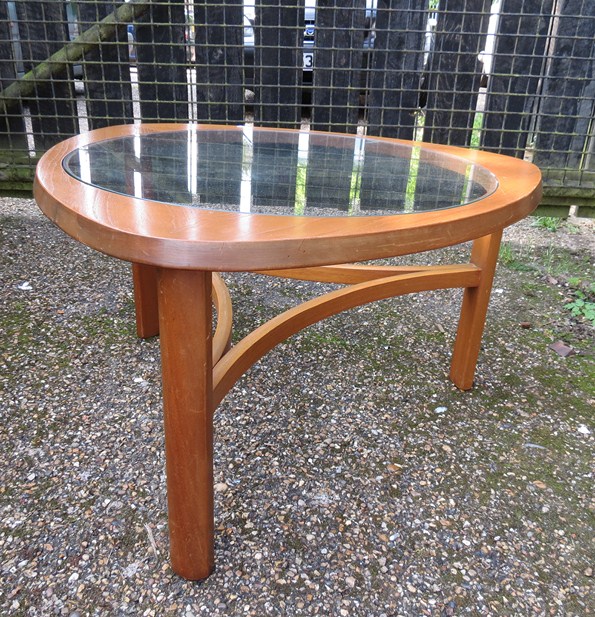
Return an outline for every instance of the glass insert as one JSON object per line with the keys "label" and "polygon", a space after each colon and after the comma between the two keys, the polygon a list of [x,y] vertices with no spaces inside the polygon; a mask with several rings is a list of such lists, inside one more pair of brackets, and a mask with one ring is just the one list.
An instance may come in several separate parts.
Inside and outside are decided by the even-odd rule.
{"label": "glass insert", "polygon": [[251,127],[216,128],[192,127],[186,131],[164,132],[110,139],[85,146],[68,155],[62,163],[67,172],[81,181],[108,191],[147,200],[212,210],[303,216],[365,216],[437,210],[463,205],[485,197],[497,188],[497,179],[488,170],[459,158],[437,153],[415,144],[408,145],[393,141],[347,135],[255,129]]}

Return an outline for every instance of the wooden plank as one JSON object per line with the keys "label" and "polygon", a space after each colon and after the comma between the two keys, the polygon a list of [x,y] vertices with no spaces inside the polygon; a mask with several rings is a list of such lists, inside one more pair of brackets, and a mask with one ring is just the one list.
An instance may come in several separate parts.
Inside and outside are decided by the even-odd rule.
{"label": "wooden plank", "polygon": [[578,0],[567,0],[562,5],[555,29],[554,48],[545,79],[541,105],[539,111],[540,121],[536,135],[534,161],[538,165],[546,167],[576,169],[582,166],[588,147],[594,112],[595,88],[595,37],[595,3]]}
{"label": "wooden plank", "polygon": [[[17,78],[17,69],[9,19],[7,2],[1,2],[0,7],[0,91],[5,88]],[[0,116],[0,148],[24,149],[27,145],[22,107],[20,101],[16,106]]]}
{"label": "wooden plank", "polygon": [[[115,124],[129,123],[133,121],[132,95],[128,49],[127,25],[123,23],[116,28],[115,41],[103,41],[98,48],[86,53],[83,69],[89,130]],[[86,0],[78,2],[79,29],[84,31],[114,11],[118,5],[114,0],[90,2]]]}
{"label": "wooden plank", "polygon": [[591,203],[583,205],[579,205],[577,212],[577,216],[579,217],[595,219],[595,208],[592,201],[589,202]]}
{"label": "wooden plank", "polygon": [[491,74],[488,79],[481,147],[519,158],[523,157],[538,100],[537,95],[542,74],[545,69],[548,35],[551,24],[553,0],[526,0],[521,3],[516,0],[503,0],[492,64]]}
{"label": "wooden plank", "polygon": [[477,57],[483,45],[488,25],[491,0],[441,0],[438,15],[434,49],[430,59],[426,114],[423,138],[427,142],[466,146],[470,143],[481,78],[481,68]]}
{"label": "wooden plank", "polygon": [[195,4],[196,43],[195,50],[196,58],[197,108],[196,117],[198,122],[236,124],[244,121],[243,58],[243,0],[228,0],[224,3],[203,1]]}
{"label": "wooden plank", "polygon": [[[69,136],[75,135],[78,131],[78,124],[72,70],[68,69],[66,77],[36,82],[34,95],[28,100],[36,149],[45,150]],[[30,0],[16,3],[24,67],[25,71],[30,71],[35,64],[44,60],[63,46],[69,39],[64,2],[48,1],[41,2]]]}
{"label": "wooden plank", "polygon": [[137,64],[141,117],[144,122],[184,121],[188,119],[187,61],[184,40],[186,29],[185,6],[184,0],[160,0],[152,3],[150,12],[143,16],[136,27],[137,53]]}
{"label": "wooden plank", "polygon": [[376,34],[371,59],[367,100],[368,134],[407,139],[413,139],[416,114],[419,108],[420,89],[423,73],[425,29],[428,2],[421,3],[417,0],[378,0],[376,20]]}
{"label": "wooden plank", "polygon": [[254,81],[253,87],[255,95],[254,110],[254,120],[256,125],[269,125],[278,127],[295,128],[299,127],[301,116],[302,82],[303,66],[304,0],[294,0],[290,7],[282,0],[256,0]]}
{"label": "wooden plank", "polygon": [[551,217],[565,218],[569,216],[570,205],[563,205],[555,203],[551,204],[547,201],[546,197],[546,203],[542,202],[537,209],[533,213],[534,216]]}
{"label": "wooden plank", "polygon": [[[585,167],[589,172],[595,172],[595,112],[594,114],[593,123],[593,127],[590,133],[589,139],[589,143],[588,154],[586,158]],[[595,186],[595,179],[590,185]]]}
{"label": "wooden plank", "polygon": [[[551,168],[542,165],[544,190],[538,214],[544,216],[567,216],[570,206],[578,206],[577,217],[595,217],[595,169],[588,169],[593,163],[593,159],[587,158],[584,167],[573,170],[565,168],[561,169]],[[593,143],[593,134],[589,138]]]}
{"label": "wooden plank", "polygon": [[361,72],[363,52],[365,13],[365,0],[349,0],[341,6],[334,0],[318,0],[316,10],[316,20],[312,106],[312,128],[316,130],[347,132],[356,132],[358,122]]}

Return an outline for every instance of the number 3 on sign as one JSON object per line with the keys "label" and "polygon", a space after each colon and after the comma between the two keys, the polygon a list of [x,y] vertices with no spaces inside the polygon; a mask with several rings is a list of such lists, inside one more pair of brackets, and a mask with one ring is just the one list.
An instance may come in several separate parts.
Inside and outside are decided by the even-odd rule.
{"label": "number 3 on sign", "polygon": [[310,52],[304,52],[303,55],[303,68],[305,71],[309,71],[313,70],[313,62],[314,54]]}

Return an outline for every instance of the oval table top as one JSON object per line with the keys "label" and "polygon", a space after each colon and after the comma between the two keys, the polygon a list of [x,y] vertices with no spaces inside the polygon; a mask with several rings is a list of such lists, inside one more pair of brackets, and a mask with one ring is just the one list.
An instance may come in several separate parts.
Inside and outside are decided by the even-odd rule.
{"label": "oval table top", "polygon": [[64,141],[47,152],[38,163],[34,188],[35,199],[47,216],[74,238],[100,251],[128,261],[175,268],[220,271],[282,269],[351,262],[408,254],[455,244],[491,233],[523,218],[537,206],[541,195],[541,175],[536,166],[521,160],[475,150],[384,138],[282,129],[205,125],[139,124],[99,129]]}

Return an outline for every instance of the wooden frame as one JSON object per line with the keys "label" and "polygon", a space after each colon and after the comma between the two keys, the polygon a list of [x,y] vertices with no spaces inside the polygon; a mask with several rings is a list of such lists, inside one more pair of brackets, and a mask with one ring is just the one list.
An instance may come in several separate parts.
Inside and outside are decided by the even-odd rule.
{"label": "wooden frame", "polygon": [[[286,217],[209,211],[143,200],[109,192],[80,182],[64,171],[61,161],[68,153],[87,143],[127,135],[163,131],[211,130],[239,130],[233,127],[192,127],[181,125],[131,125],[103,129],[65,141],[46,153],[38,165],[34,191],[37,202],[46,215],[71,236],[100,251],[132,262],[138,334],[141,338],[159,334],[161,343],[171,557],[174,570],[186,579],[204,579],[214,568],[213,511],[213,410],[243,373],[278,343],[311,324],[352,307],[399,295],[443,288],[465,289],[449,377],[462,390],[472,385],[503,228],[526,216],[538,205],[541,193],[540,171],[529,163],[488,153],[427,144],[419,145],[435,160],[446,154],[483,166],[498,177],[498,189],[480,201],[450,209],[403,215],[340,218]],[[228,290],[218,273],[222,271],[253,271],[275,276],[340,283],[347,286],[300,305],[268,321],[231,348],[232,308]],[[469,264],[410,267],[365,266],[346,263],[408,254],[474,240]],[[217,310],[217,327],[212,331],[212,303]]]}

